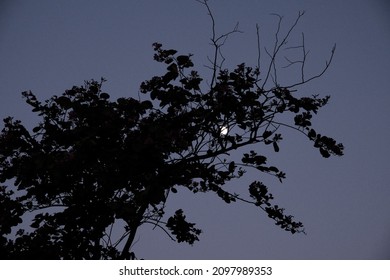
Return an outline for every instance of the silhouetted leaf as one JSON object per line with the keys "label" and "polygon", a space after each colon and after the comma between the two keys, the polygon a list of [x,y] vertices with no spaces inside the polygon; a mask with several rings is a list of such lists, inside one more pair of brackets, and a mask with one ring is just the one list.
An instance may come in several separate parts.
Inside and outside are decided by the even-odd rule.
{"label": "silhouetted leaf", "polygon": [[235,162],[233,161],[231,162],[230,163],[228,169],[230,173],[234,172],[234,171],[236,167]]}
{"label": "silhouetted leaf", "polygon": [[100,94],[100,96],[102,99],[106,99],[106,100],[110,98],[110,95],[104,92]]}
{"label": "silhouetted leaf", "polygon": [[178,63],[179,68],[180,67],[184,67],[186,68],[194,66],[194,65],[191,60],[190,57],[191,56],[185,55],[181,55],[176,58]]}
{"label": "silhouetted leaf", "polygon": [[275,152],[279,152],[279,147],[277,143],[275,142],[273,142],[273,147]]}
{"label": "silhouetted leaf", "polygon": [[320,152],[323,157],[325,158],[329,158],[330,156],[329,152],[326,150],[322,148],[320,148]]}
{"label": "silhouetted leaf", "polygon": [[308,136],[310,140],[314,140],[316,137],[316,133],[314,129],[310,129],[309,134],[308,132]]}
{"label": "silhouetted leaf", "polygon": [[278,171],[279,173],[279,169],[278,168],[274,166],[271,166],[267,169],[269,169],[269,171],[277,173]]}

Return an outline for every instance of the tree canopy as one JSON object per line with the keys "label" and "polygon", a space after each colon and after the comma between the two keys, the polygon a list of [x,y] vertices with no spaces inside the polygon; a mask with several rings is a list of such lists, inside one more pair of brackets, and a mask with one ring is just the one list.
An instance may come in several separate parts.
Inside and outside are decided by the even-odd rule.
{"label": "tree canopy", "polygon": [[[285,213],[285,209],[274,203],[274,198],[265,184],[259,180],[253,181],[247,188],[247,195],[229,192],[224,187],[227,182],[240,179],[249,168],[271,175],[282,182],[285,178],[285,173],[267,162],[267,157],[260,152],[262,144],[280,153],[279,143],[283,140],[279,127],[286,127],[304,135],[324,158],[343,155],[343,146],[330,137],[321,134],[312,126],[311,119],[328,101],[330,97],[309,96],[299,97],[296,88],[310,79],[291,85],[282,86],[276,82],[267,88],[267,79],[272,76],[272,59],[270,68],[250,67],[243,63],[230,71],[215,61],[212,65],[213,76],[208,86],[195,69],[191,54],[179,54],[173,49],[165,49],[160,43],[154,43],[154,59],[166,67],[165,73],[142,83],[140,89],[145,98],[124,97],[113,100],[103,89],[104,79],[87,81],[81,86],[74,86],[63,93],[42,102],[30,91],[23,92],[24,99],[36,114],[41,117],[41,121],[30,131],[19,121],[11,117],[5,118],[0,138],[0,257],[11,259],[126,259],[135,257],[130,249],[138,228],[145,223],[153,223],[175,241],[192,244],[200,239],[201,230],[187,220],[183,210],[179,208],[172,217],[166,217],[164,210],[169,196],[177,193],[177,188],[185,188],[195,193],[212,193],[227,203],[241,202],[250,204],[261,210],[281,228],[293,234],[304,232],[303,224]],[[230,157],[230,152],[249,147],[253,149],[238,158]],[[112,240],[112,230],[122,226],[122,236],[117,240]],[[292,117],[290,123],[280,120],[279,115]],[[220,50],[219,38],[214,37],[216,50]],[[20,225],[31,217],[30,227]],[[280,49],[275,48],[271,56],[276,57]]]}

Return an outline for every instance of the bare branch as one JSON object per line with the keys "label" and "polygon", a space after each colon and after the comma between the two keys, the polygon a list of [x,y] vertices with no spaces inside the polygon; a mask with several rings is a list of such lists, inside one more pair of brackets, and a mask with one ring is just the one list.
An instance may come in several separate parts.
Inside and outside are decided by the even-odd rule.
{"label": "bare branch", "polygon": [[320,77],[326,72],[330,65],[333,59],[336,48],[336,44],[332,47],[331,54],[329,58],[325,63],[325,67],[323,68],[321,72],[313,76],[306,80],[302,80],[301,82],[296,83],[289,86],[283,87],[287,89],[293,88],[300,85],[305,84],[311,81]]}
{"label": "bare branch", "polygon": [[257,66],[258,70],[260,70],[261,60],[261,50],[260,33],[260,28],[258,24],[256,24],[256,28],[257,44],[258,57],[257,60]]}
{"label": "bare branch", "polygon": [[[275,40],[274,49],[272,54],[269,54],[271,58],[271,60],[268,66],[268,68],[267,73],[262,85],[263,89],[266,84],[271,74],[271,70],[275,70],[276,66],[275,65],[275,61],[278,54],[282,46],[286,44],[289,37],[292,31],[294,30],[300,19],[304,14],[304,11],[300,12],[299,12],[297,17],[295,21],[286,34],[283,38],[281,42],[279,44],[279,35],[281,24],[283,18],[279,15],[275,14],[272,14],[279,18],[277,30],[275,34]],[[276,81],[277,82],[278,81],[274,80],[274,85]]]}
{"label": "bare branch", "polygon": [[306,53],[305,46],[304,33],[302,33],[302,48],[303,56],[301,68],[301,77],[302,83],[305,79],[304,76],[304,69],[306,58],[308,53]]}
{"label": "bare branch", "polygon": [[152,221],[147,221],[143,222],[146,223],[154,225],[154,226],[153,230],[156,226],[157,227],[164,231],[169,238],[173,241],[176,241],[168,231],[158,223],[160,223],[160,221],[155,221],[151,219],[150,220]]}
{"label": "bare branch", "polygon": [[[217,71],[222,69],[222,66],[225,60],[225,58],[222,53],[221,48],[226,42],[229,36],[234,33],[243,33],[238,28],[240,23],[236,23],[235,27],[232,30],[217,37],[215,19],[207,0],[195,0],[205,6],[208,12],[208,14],[211,20],[212,25],[211,29],[212,29],[211,45],[213,46],[214,50],[213,58],[211,60],[208,56],[208,59],[212,66],[205,66],[212,70],[212,77],[210,85],[210,89],[214,86],[216,79]],[[222,61],[218,62],[218,60],[220,57]]]}

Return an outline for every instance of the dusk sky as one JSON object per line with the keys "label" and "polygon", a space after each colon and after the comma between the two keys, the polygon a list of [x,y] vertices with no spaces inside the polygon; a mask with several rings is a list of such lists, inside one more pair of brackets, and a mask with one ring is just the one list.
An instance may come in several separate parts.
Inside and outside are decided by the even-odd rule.
{"label": "dusk sky", "polygon": [[[182,207],[187,218],[203,231],[198,242],[192,246],[174,243],[160,230],[150,225],[143,226],[137,235],[133,249],[138,257],[149,259],[390,259],[390,50],[390,2],[386,0],[333,0],[321,1],[209,0],[216,22],[216,31],[220,34],[231,31],[238,21],[241,32],[230,36],[222,50],[226,59],[224,66],[231,69],[244,61],[249,66],[257,66],[256,23],[260,26],[262,61],[266,66],[267,58],[264,49],[272,47],[278,19],[272,13],[283,16],[281,35],[285,33],[302,9],[306,12],[291,36],[291,46],[298,45],[304,32],[306,49],[310,50],[306,67],[306,77],[321,72],[334,44],[338,45],[332,64],[323,76],[298,89],[298,96],[331,95],[330,102],[314,117],[313,126],[321,133],[332,137],[345,145],[345,156],[324,159],[304,135],[286,130],[280,131],[284,137],[278,154],[263,145],[253,147],[256,151],[269,155],[269,162],[286,172],[287,178],[282,184],[275,178],[251,171],[241,180],[232,182],[232,188],[247,191],[248,184],[255,180],[265,181],[275,197],[275,202],[304,224],[307,234],[291,234],[280,229],[262,212],[250,205],[238,203],[227,204],[211,193],[194,195],[183,189],[168,199],[167,217]],[[204,6],[194,0],[93,1],[65,0],[0,0],[0,117],[13,116],[30,128],[39,120],[20,96],[22,91],[31,90],[42,101],[75,85],[82,85],[84,80],[106,78],[104,89],[114,99],[121,97],[138,98],[140,82],[164,73],[165,68],[153,60],[152,42],[159,42],[184,54],[192,53],[196,68],[207,83],[211,78],[207,58],[213,51],[210,45],[211,23]],[[285,50],[278,62],[281,70],[280,84],[287,84],[299,79],[299,67],[281,68],[287,64],[283,57],[298,54],[292,50]]]}

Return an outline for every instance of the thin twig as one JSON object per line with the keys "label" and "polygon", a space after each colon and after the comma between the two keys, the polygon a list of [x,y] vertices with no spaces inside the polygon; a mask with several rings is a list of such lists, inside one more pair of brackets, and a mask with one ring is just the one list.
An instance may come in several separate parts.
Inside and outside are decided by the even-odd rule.
{"label": "thin twig", "polygon": [[156,227],[158,227],[164,231],[172,241],[176,241],[165,228],[160,225],[159,222],[156,222],[146,221],[144,222],[150,224],[154,225],[154,229]]}
{"label": "thin twig", "polygon": [[320,77],[326,72],[330,65],[333,59],[336,48],[336,44],[335,44],[332,49],[331,54],[329,60],[328,59],[325,63],[325,66],[322,71],[318,74],[313,76],[306,80],[304,80],[300,82],[287,86],[283,87],[286,89],[294,88],[295,87],[300,85],[305,84],[311,81]]}
{"label": "thin twig", "polygon": [[[275,40],[274,49],[272,55],[270,53],[271,60],[268,66],[268,68],[266,76],[263,83],[262,88],[264,88],[264,87],[268,81],[271,71],[273,68],[275,71],[275,61],[281,47],[287,43],[287,39],[288,39],[292,31],[294,30],[300,19],[304,14],[304,11],[300,12],[299,12],[297,17],[295,21],[286,34],[283,38],[281,42],[279,44],[279,35],[282,19],[281,15],[273,14],[275,15],[279,18],[277,30],[275,36]],[[275,80],[274,83],[276,82]]]}
{"label": "thin twig", "polygon": [[[214,48],[213,58],[211,60],[208,56],[208,59],[212,66],[205,66],[212,70],[212,77],[210,85],[210,88],[213,88],[215,83],[216,83],[217,71],[222,69],[222,66],[225,60],[225,58],[222,53],[221,48],[226,42],[229,36],[234,33],[242,33],[238,28],[240,23],[236,23],[235,27],[232,30],[217,37],[215,19],[207,0],[195,0],[205,6],[208,12],[208,14],[211,20],[212,28],[211,26],[212,31],[211,44]],[[218,63],[219,56],[221,58],[221,62]]]}
{"label": "thin twig", "polygon": [[258,69],[260,72],[261,55],[261,50],[260,33],[260,28],[258,24],[256,24],[256,28],[257,44],[257,49],[258,53],[257,64]]}

